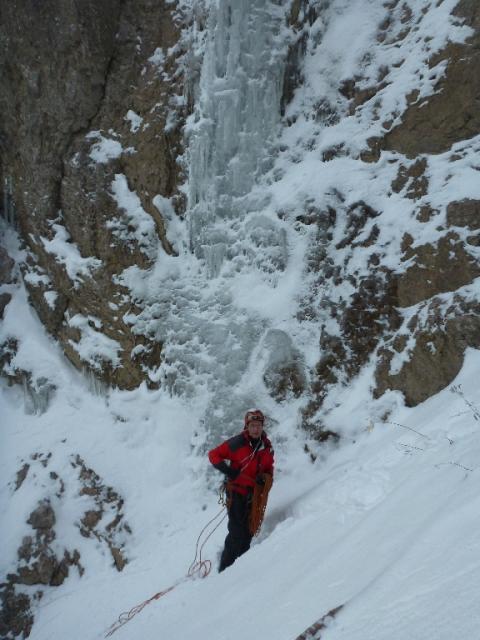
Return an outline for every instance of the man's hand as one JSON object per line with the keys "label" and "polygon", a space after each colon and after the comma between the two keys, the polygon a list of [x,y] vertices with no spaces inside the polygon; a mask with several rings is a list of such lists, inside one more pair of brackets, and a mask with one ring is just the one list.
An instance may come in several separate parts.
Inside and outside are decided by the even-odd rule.
{"label": "man's hand", "polygon": [[226,474],[230,480],[234,481],[240,474],[240,469],[233,469],[230,467],[228,467],[228,471]]}
{"label": "man's hand", "polygon": [[222,472],[228,479],[233,481],[237,478],[240,473],[240,469],[234,469],[224,461],[221,461],[220,463],[213,465],[216,469]]}

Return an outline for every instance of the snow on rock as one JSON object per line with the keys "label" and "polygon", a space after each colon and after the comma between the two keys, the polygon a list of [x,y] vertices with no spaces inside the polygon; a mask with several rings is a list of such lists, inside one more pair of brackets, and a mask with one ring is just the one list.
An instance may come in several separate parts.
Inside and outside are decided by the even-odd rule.
{"label": "snow on rock", "polygon": [[121,143],[117,140],[103,136],[99,131],[95,131],[88,134],[87,138],[95,139],[96,141],[91,148],[89,156],[94,162],[102,164],[108,162],[112,159],[119,158],[124,151]]}
{"label": "snow on rock", "polygon": [[120,343],[110,338],[100,331],[101,327],[101,322],[97,319],[90,316],[86,317],[80,314],[76,314],[68,319],[69,326],[78,330],[80,336],[78,341],[70,340],[70,344],[84,362],[88,364],[94,369],[100,369],[105,362],[114,368],[118,366],[120,361],[119,357],[119,353],[122,349]]}
{"label": "snow on rock", "polygon": [[141,126],[143,122],[143,118],[131,109],[127,111],[125,118],[129,123],[130,127],[130,131],[133,133],[137,132]]}
{"label": "snow on rock", "polygon": [[89,278],[96,269],[100,268],[102,264],[100,260],[92,257],[82,257],[76,245],[71,242],[70,236],[65,226],[55,223],[51,225],[54,233],[53,239],[49,239],[42,237],[40,239],[46,251],[54,257],[56,261],[64,266],[67,274],[74,284],[74,286],[79,286],[82,278]]}
{"label": "snow on rock", "polygon": [[148,61],[152,64],[156,66],[160,69],[162,69],[165,61],[165,55],[162,49],[158,47],[157,47],[152,55],[148,59]]}
{"label": "snow on rock", "polygon": [[45,299],[50,308],[54,309],[55,307],[56,300],[58,299],[58,293],[53,290],[49,290],[44,293],[44,295]]}
{"label": "snow on rock", "polygon": [[158,244],[155,223],[153,219],[143,208],[140,200],[137,194],[129,188],[126,176],[122,174],[116,174],[111,186],[113,197],[124,217],[110,220],[107,224],[107,228],[111,230],[113,234],[128,245],[129,241],[135,241],[142,249],[146,254],[151,256],[156,249]]}

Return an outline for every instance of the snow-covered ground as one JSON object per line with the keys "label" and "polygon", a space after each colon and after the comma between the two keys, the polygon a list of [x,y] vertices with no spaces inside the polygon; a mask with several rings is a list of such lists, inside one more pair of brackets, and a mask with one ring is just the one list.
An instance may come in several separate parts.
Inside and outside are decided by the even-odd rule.
{"label": "snow-covered ground", "polygon": [[[276,477],[263,530],[250,551],[221,575],[214,570],[226,531],[225,521],[205,545],[204,554],[215,566],[207,579],[183,580],[194,556],[197,537],[204,525],[219,512],[215,479],[206,480],[209,463],[201,451],[205,405],[141,388],[136,391],[93,395],[79,374],[66,365],[28,307],[22,291],[18,290],[11,312],[24,320],[21,328],[30,339],[31,359],[42,365],[42,373],[57,383],[58,389],[48,411],[40,416],[25,414],[22,390],[2,387],[2,483],[0,494],[2,551],[0,573],[15,571],[16,551],[23,537],[32,532],[26,521],[39,500],[49,497],[57,515],[55,550],[78,549],[86,572],[80,579],[74,567],[62,587],[48,589],[34,608],[33,640],[101,638],[120,613],[178,582],[174,591],[152,603],[116,633],[116,638],[164,638],[236,640],[254,636],[277,640],[291,640],[336,606],[345,605],[321,636],[327,639],[380,640],[476,638],[479,621],[480,563],[477,523],[480,506],[477,477],[480,446],[480,397],[477,380],[480,352],[468,350],[464,367],[455,382],[457,393],[447,389],[414,409],[404,407],[400,394],[390,393],[375,401],[370,396],[371,371],[367,369],[339,398],[338,406],[329,415],[328,427],[344,433],[338,447],[309,444],[310,452],[304,451],[305,437],[296,429],[296,411],[284,405],[281,419],[272,420],[268,428],[276,451]],[[81,536],[77,525],[87,506],[87,496],[81,496],[71,457],[77,454],[125,498],[124,515],[133,530],[124,550],[129,562],[121,573],[116,572],[108,548]],[[65,481],[65,494],[57,499],[52,492],[51,471]],[[14,490],[16,473],[26,460],[32,468],[18,491]],[[52,452],[47,468],[28,457]],[[241,418],[225,427],[226,437],[241,429]],[[31,595],[38,587],[23,587]]]}
{"label": "snow-covered ground", "polygon": [[[197,537],[204,525],[220,511],[215,490],[204,481],[208,460],[195,454],[196,428],[202,409],[145,389],[99,397],[82,388],[76,372],[62,370],[65,382],[47,413],[40,416],[25,415],[18,390],[2,388],[2,479],[0,510],[2,514],[2,573],[13,570],[15,551],[23,536],[28,534],[27,516],[39,499],[51,494],[48,476],[38,464],[13,496],[15,475],[27,452],[53,453],[46,471],[54,471],[65,480],[68,499],[53,500],[60,535],[54,544],[79,549],[86,572],[80,579],[74,567],[63,587],[48,589],[36,609],[31,640],[88,639],[100,638],[119,614],[180,580],[175,590],[149,606],[116,633],[116,638],[164,638],[238,640],[251,637],[292,640],[334,607],[345,605],[321,636],[327,639],[382,640],[475,638],[480,620],[477,603],[480,586],[478,460],[480,456],[480,413],[466,402],[480,404],[477,380],[480,354],[471,350],[455,383],[463,395],[446,390],[414,409],[405,408],[397,393],[373,402],[369,398],[367,373],[348,389],[329,426],[344,425],[344,439],[337,448],[315,450],[319,455],[313,463],[290,416],[269,430],[276,450],[276,477],[263,530],[250,551],[221,575],[213,569],[207,579],[183,580],[194,555]],[[114,570],[108,550],[81,536],[76,525],[84,509],[85,496],[79,497],[69,456],[78,452],[96,472],[125,497],[125,515],[134,532],[125,549],[129,562],[121,574]],[[216,565],[226,530],[225,521],[207,542],[203,555]],[[240,429],[241,420],[225,429],[228,434]],[[37,588],[24,587],[26,594]]]}

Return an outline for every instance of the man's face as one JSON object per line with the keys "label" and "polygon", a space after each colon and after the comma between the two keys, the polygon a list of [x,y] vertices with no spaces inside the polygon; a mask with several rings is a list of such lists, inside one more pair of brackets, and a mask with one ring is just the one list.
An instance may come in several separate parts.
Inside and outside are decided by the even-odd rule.
{"label": "man's face", "polygon": [[263,425],[262,421],[256,420],[252,420],[248,423],[247,427],[248,433],[250,437],[255,438],[255,439],[260,437],[262,433],[263,429]]}

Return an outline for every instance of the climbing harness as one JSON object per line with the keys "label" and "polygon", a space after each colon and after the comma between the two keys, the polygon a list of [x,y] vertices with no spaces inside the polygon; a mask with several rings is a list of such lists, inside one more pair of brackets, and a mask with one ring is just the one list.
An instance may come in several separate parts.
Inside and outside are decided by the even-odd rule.
{"label": "climbing harness", "polygon": [[[212,564],[210,559],[202,559],[202,552],[205,545],[211,536],[224,520],[227,514],[226,510],[226,506],[222,504],[222,508],[202,529],[197,539],[194,559],[189,567],[186,575],[171,586],[155,594],[126,612],[122,612],[119,616],[116,622],[112,624],[105,634],[106,638],[111,637],[115,631],[128,622],[145,608],[150,603],[161,598],[170,592],[181,583],[189,579],[193,579],[197,577],[206,578],[210,573]],[[201,539],[208,527],[216,521],[223,513],[223,516],[201,543]]]}

